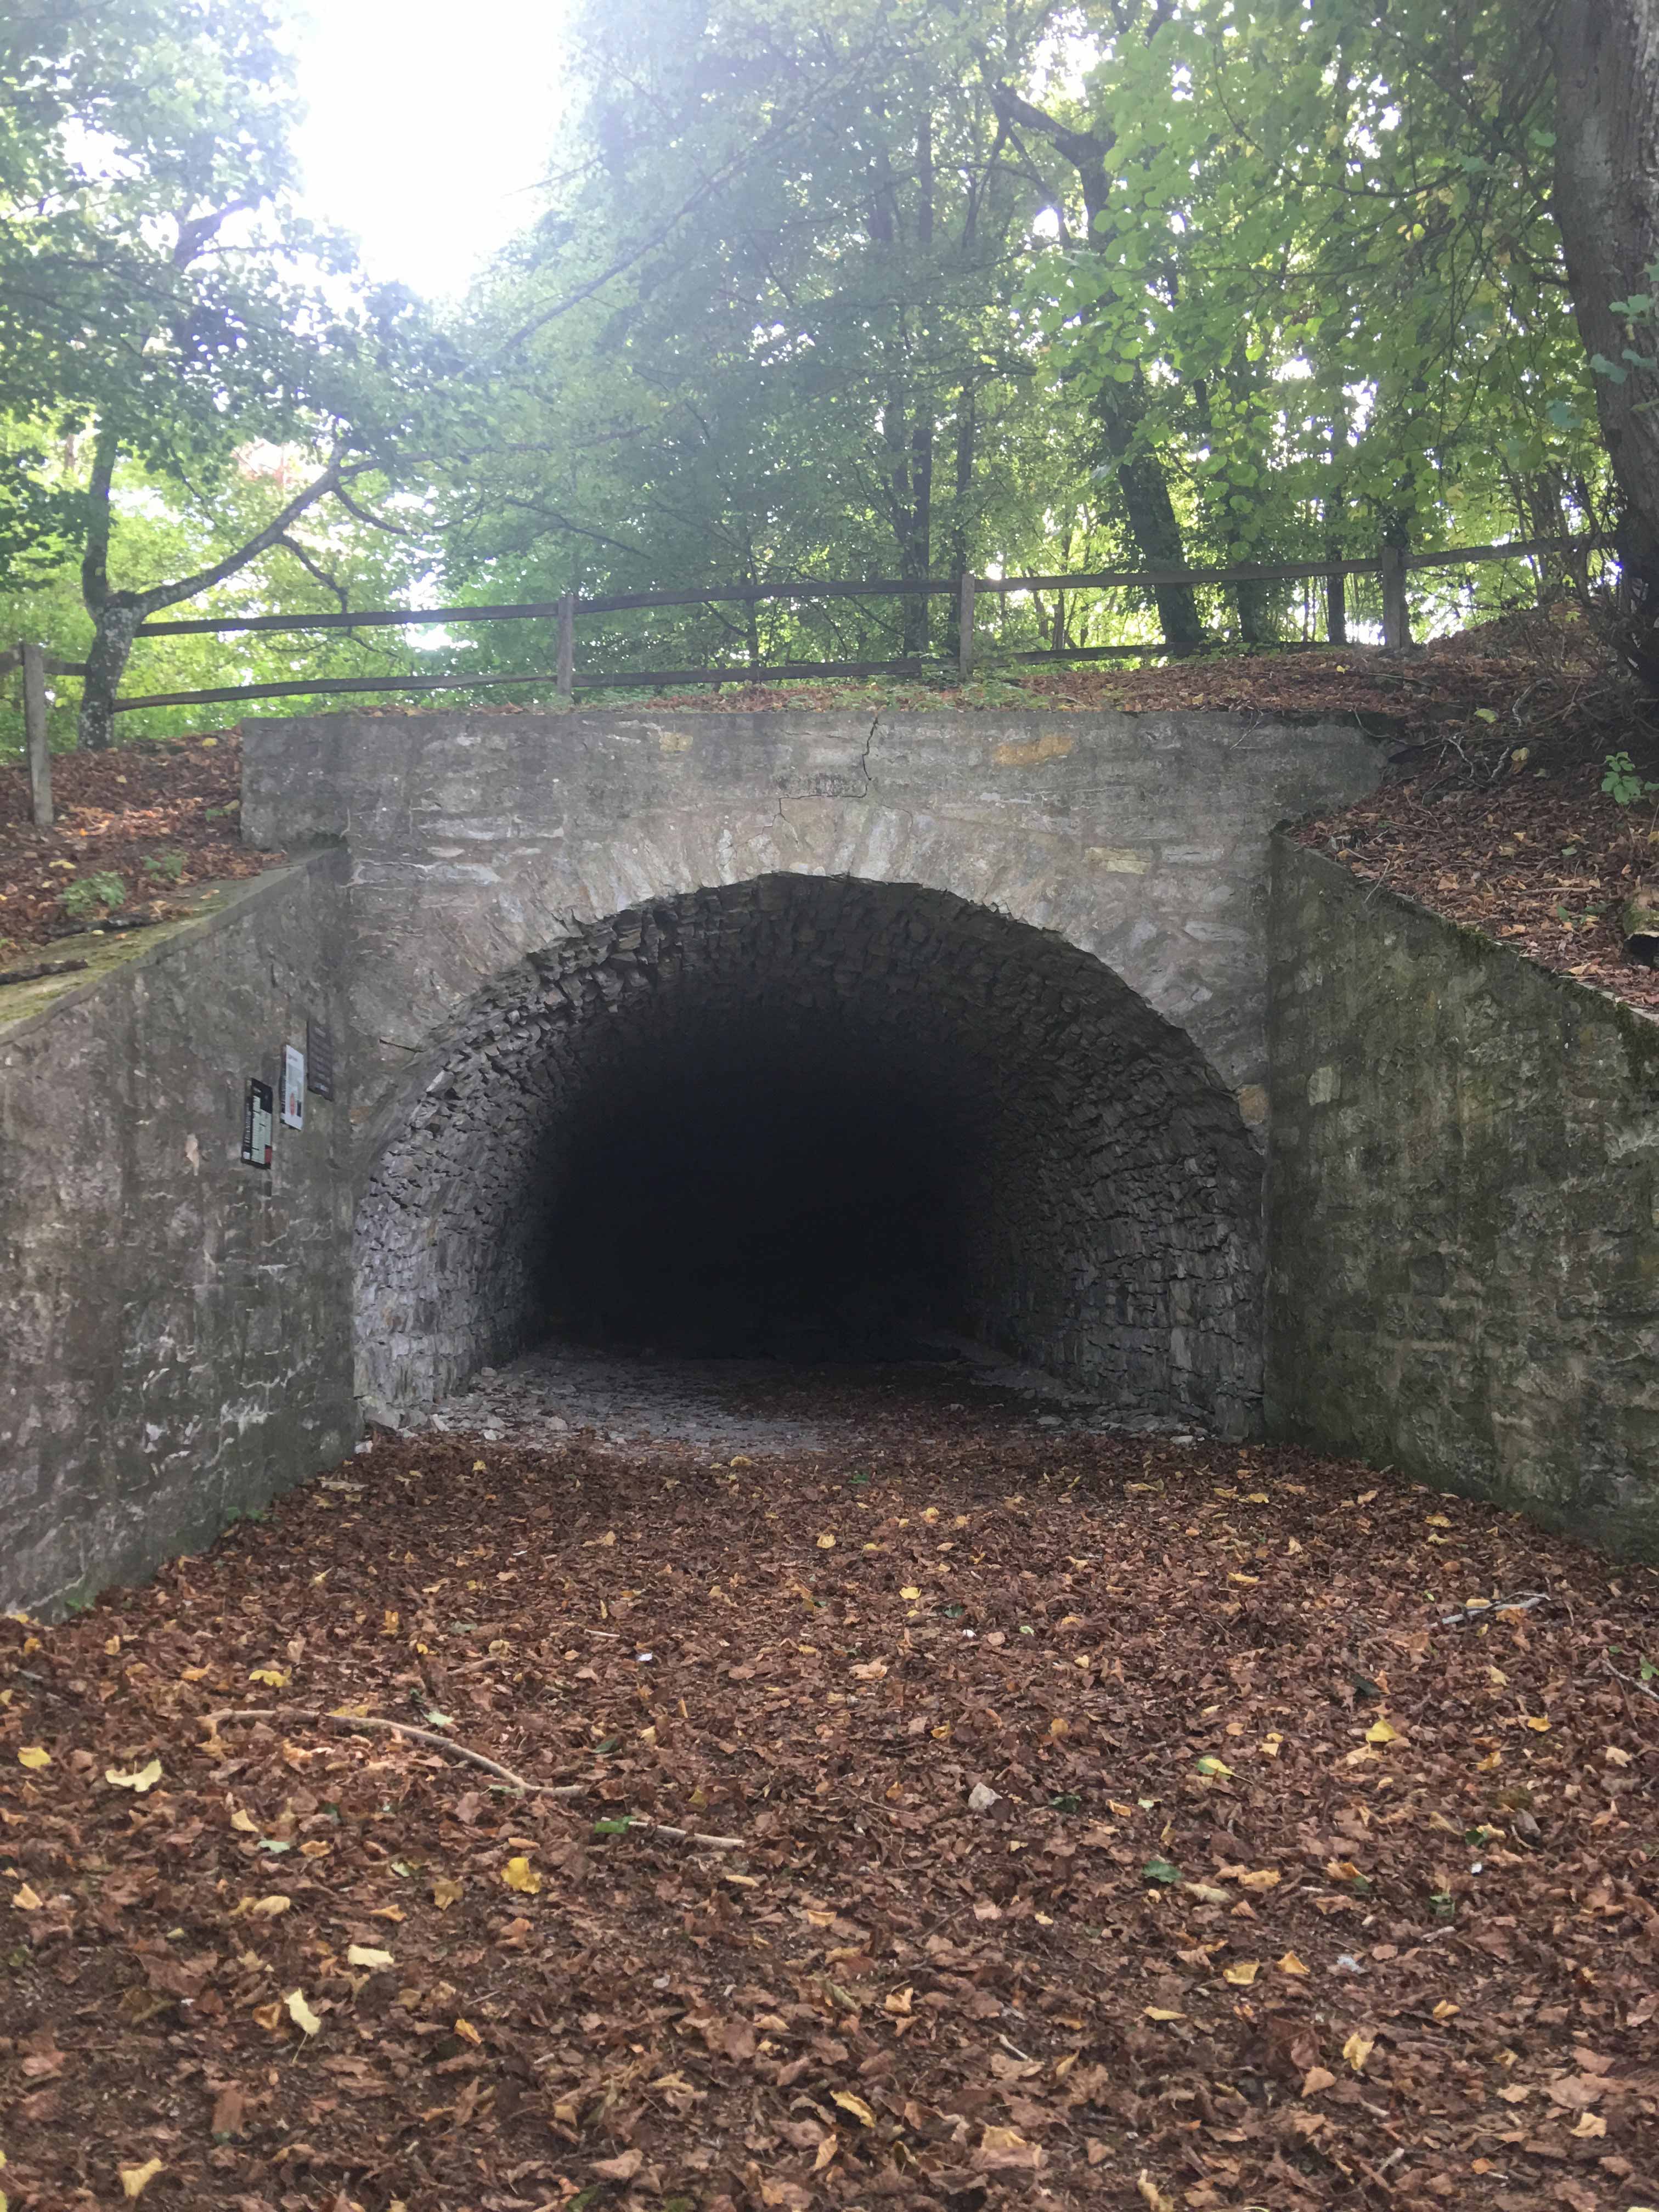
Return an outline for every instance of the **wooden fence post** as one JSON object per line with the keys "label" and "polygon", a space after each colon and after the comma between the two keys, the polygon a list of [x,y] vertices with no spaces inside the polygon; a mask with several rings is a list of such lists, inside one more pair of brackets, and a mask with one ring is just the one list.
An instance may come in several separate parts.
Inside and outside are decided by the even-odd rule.
{"label": "wooden fence post", "polygon": [[567,702],[572,700],[574,693],[574,593],[567,592],[558,602],[556,688],[557,696]]}
{"label": "wooden fence post", "polygon": [[974,635],[976,580],[973,572],[964,570],[960,580],[958,611],[958,645],[959,681],[964,685],[971,680],[974,670],[975,641]]}
{"label": "wooden fence post", "polygon": [[1397,650],[1411,646],[1405,551],[1400,545],[1384,543],[1381,550],[1383,643],[1386,648]]}
{"label": "wooden fence post", "polygon": [[40,644],[25,641],[20,645],[27,757],[28,770],[32,818],[38,828],[51,828],[54,823],[46,689],[46,656]]}

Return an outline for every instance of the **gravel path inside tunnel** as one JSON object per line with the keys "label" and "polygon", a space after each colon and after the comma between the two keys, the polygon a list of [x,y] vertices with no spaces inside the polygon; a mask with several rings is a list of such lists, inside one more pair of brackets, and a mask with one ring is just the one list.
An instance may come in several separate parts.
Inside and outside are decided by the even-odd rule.
{"label": "gravel path inside tunnel", "polygon": [[[157,1577],[55,1627],[0,1620],[0,2180],[15,2212],[143,2203],[261,2212],[817,2212],[823,2208],[1382,2206],[1611,2212],[1655,2201],[1659,2106],[1653,1870],[1659,1582],[1489,1509],[1288,1449],[1036,1429],[1030,1403],[918,1369],[744,1379],[758,1413],[811,1428],[818,1447],[769,1453],[572,1435],[540,1451],[477,1432],[387,1437]],[[458,1754],[462,1746],[574,1796],[520,1796]],[[424,1726],[435,1744],[322,1717],[341,1711]],[[630,1819],[735,1839],[700,1849]]]}
{"label": "gravel path inside tunnel", "polygon": [[1193,1442],[1198,1432],[1149,1416],[1129,1421],[1089,1394],[968,1340],[942,1338],[915,1348],[915,1356],[875,1367],[827,1364],[798,1369],[769,1359],[697,1359],[550,1343],[500,1368],[484,1367],[459,1391],[416,1418],[441,1432],[478,1432],[488,1441],[555,1449],[585,1431],[599,1444],[680,1447],[685,1444],[769,1454],[826,1448],[830,1440],[854,1441],[885,1399],[911,1402],[919,1390],[955,1415],[976,1407],[1000,1413],[1009,1430],[1146,1433],[1164,1431]]}

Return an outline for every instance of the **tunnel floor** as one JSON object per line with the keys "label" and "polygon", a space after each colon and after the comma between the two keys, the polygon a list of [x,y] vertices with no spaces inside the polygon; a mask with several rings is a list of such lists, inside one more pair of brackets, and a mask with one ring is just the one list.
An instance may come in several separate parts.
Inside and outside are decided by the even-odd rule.
{"label": "tunnel floor", "polygon": [[653,1346],[643,1350],[553,1339],[499,1368],[487,1366],[434,1408],[402,1416],[407,1427],[483,1435],[486,1440],[547,1450],[580,1442],[637,1449],[691,1447],[759,1455],[825,1449],[868,1428],[902,1401],[936,1402],[954,1418],[983,1410],[1028,1434],[1149,1435],[1188,1443],[1205,1433],[1194,1424],[1148,1415],[1129,1416],[1087,1393],[982,1345],[944,1332],[909,1345],[906,1356],[866,1361],[682,1356]]}

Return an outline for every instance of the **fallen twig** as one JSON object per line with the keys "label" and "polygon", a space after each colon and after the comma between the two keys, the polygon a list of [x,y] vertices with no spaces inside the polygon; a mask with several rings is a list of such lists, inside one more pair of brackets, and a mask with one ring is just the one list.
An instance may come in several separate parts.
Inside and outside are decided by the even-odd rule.
{"label": "fallen twig", "polygon": [[1487,1601],[1461,1608],[1455,1613],[1441,1617],[1437,1625],[1443,1626],[1461,1626],[1507,1612],[1524,1612],[1548,1601],[1550,1594],[1547,1592],[1534,1592],[1512,1598]]}
{"label": "fallen twig", "polygon": [[381,1729],[428,1744],[494,1774],[525,1794],[542,1794],[567,1798],[585,1795],[587,1784],[549,1785],[529,1782],[492,1759],[437,1733],[399,1720],[318,1709],[283,1708],[222,1711],[208,1716],[209,1723],[216,1731],[221,1723],[279,1720],[304,1720],[319,1723],[331,1723],[348,1730]]}
{"label": "fallen twig", "polygon": [[[544,1795],[565,1800],[586,1796],[589,1784],[546,1784],[528,1781],[488,1756],[430,1730],[395,1719],[308,1708],[285,1708],[223,1710],[206,1716],[210,1725],[216,1731],[222,1723],[301,1719],[319,1724],[332,1723],[348,1731],[380,1729],[422,1742],[495,1775],[524,1794]],[[708,1849],[722,1850],[744,1848],[744,1838],[710,1835],[629,1814],[627,1826]]]}
{"label": "fallen twig", "polygon": [[1615,1667],[1611,1659],[1604,1654],[1602,1663],[1607,1671],[1621,1683],[1659,1703],[1659,1694],[1651,1685],[1630,1675]]}

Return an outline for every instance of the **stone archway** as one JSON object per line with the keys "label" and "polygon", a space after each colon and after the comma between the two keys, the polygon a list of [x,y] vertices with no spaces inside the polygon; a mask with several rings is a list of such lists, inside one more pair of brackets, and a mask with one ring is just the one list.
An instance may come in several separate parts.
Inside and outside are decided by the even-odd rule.
{"label": "stone archway", "polygon": [[791,1326],[822,1330],[834,1295],[851,1327],[953,1325],[1080,1382],[1125,1410],[1197,1419],[1228,1434],[1255,1431],[1261,1396],[1261,1156],[1231,1094],[1194,1043],[1091,955],[1060,938],[938,889],[848,878],[775,874],[647,902],[571,933],[495,980],[449,1032],[441,1065],[379,1151],[357,1212],[356,1264],[358,1391],[395,1406],[427,1401],[538,1335],[550,1315],[652,1338],[769,1328],[787,1352]]}

